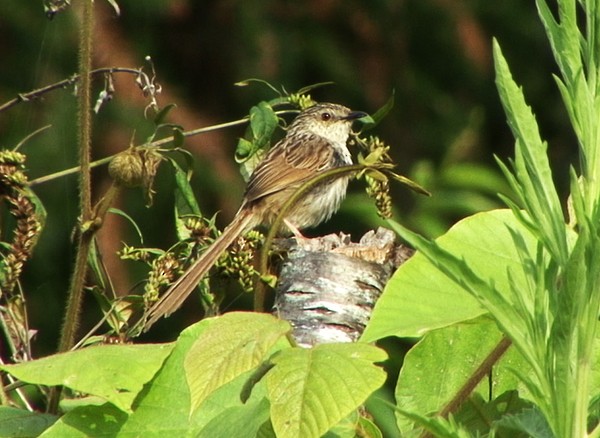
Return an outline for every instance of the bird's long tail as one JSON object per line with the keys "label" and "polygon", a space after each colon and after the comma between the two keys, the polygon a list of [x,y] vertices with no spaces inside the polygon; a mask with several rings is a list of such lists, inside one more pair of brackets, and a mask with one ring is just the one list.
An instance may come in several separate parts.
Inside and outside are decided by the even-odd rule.
{"label": "bird's long tail", "polygon": [[200,281],[232,243],[241,235],[254,226],[254,215],[251,211],[245,210],[240,210],[232,222],[214,242],[181,276],[160,298],[149,310],[147,319],[144,325],[144,331],[146,331],[159,319],[164,316],[168,316],[179,308],[196,287]]}

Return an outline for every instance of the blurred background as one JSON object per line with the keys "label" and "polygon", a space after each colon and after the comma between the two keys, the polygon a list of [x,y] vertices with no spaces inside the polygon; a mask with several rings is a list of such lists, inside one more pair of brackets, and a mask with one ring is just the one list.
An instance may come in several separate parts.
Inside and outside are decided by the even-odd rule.
{"label": "blurred background", "polygon": [[[188,130],[240,119],[256,103],[276,97],[266,86],[235,87],[234,83],[249,78],[259,78],[292,92],[317,82],[331,81],[335,84],[312,91],[314,100],[338,102],[360,111],[374,112],[395,93],[395,107],[373,133],[389,144],[400,173],[416,180],[434,194],[428,199],[400,186],[392,187],[396,220],[428,236],[437,237],[466,215],[503,206],[496,193],[511,194],[494,160],[494,154],[504,160],[512,156],[513,140],[495,89],[491,39],[497,38],[517,80],[538,117],[543,137],[548,140],[557,182],[565,194],[567,165],[575,159],[576,145],[550,73],[557,72],[533,1],[439,0],[242,0],[116,0],[122,12],[118,17],[107,1],[96,0],[94,67],[141,67],[147,55],[152,57],[161,89],[159,105],[177,104],[167,120]],[[77,70],[78,3],[50,20],[45,15],[42,1],[5,0],[0,17],[0,105],[17,95],[69,77]],[[47,222],[31,263],[26,268],[23,286],[28,303],[30,325],[38,332],[33,346],[36,357],[55,350],[73,259],[72,231],[77,219],[77,179],[74,174],[34,186],[48,212]],[[0,146],[9,150],[34,131],[49,124],[50,128],[25,143],[19,150],[26,154],[29,179],[52,174],[76,165],[76,103],[73,87],[65,87],[0,113]],[[218,211],[218,225],[225,226],[238,208],[245,187],[233,157],[237,139],[245,134],[243,125],[186,139],[185,145],[195,156],[194,190],[204,214],[210,216]],[[130,75],[115,75],[115,95],[94,118],[94,159],[104,158],[144,141],[153,131],[152,122],[143,116],[147,102]],[[173,171],[167,166],[161,167],[155,186],[154,204],[148,208],[139,188],[122,192],[114,205],[129,214],[144,232],[146,246],[166,249],[176,241],[173,226]],[[119,260],[115,253],[123,243],[140,244],[133,227],[120,216],[110,215],[98,236],[105,263],[120,294],[125,295],[145,273],[136,263]],[[368,230],[383,225],[361,184],[353,183],[349,198],[335,218],[307,235],[344,231],[358,238]],[[175,332],[198,318],[197,311],[189,306],[147,338],[172,340]],[[110,183],[105,165],[94,170],[94,193],[99,199]],[[86,302],[84,330],[97,323],[100,313],[91,296]],[[252,299],[237,296],[228,309],[247,307]],[[96,79],[97,94],[104,86],[102,78]],[[11,238],[7,229],[2,240]]]}

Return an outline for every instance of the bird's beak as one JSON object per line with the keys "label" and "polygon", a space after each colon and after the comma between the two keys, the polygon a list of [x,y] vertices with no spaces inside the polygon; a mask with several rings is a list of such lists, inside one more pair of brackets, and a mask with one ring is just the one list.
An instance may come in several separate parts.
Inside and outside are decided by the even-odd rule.
{"label": "bird's beak", "polygon": [[368,115],[367,113],[359,111],[353,111],[343,118],[346,120],[350,120],[351,121],[360,119],[364,117],[367,117]]}

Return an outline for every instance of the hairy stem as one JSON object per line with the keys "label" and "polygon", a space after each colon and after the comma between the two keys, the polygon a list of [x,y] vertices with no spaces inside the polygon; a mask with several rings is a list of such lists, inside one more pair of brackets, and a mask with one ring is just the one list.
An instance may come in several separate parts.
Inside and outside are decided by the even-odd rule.
{"label": "hairy stem", "polygon": [[93,19],[93,0],[83,0],[82,5],[82,19],[79,46],[79,70],[80,82],[78,100],[79,144],[79,157],[80,167],[79,178],[81,227],[77,239],[77,250],[74,271],[71,279],[68,302],[59,345],[59,352],[67,351],[73,346],[79,322],[79,317],[87,268],[87,260],[92,234],[83,230],[92,218],[90,165],[91,159],[91,74]]}

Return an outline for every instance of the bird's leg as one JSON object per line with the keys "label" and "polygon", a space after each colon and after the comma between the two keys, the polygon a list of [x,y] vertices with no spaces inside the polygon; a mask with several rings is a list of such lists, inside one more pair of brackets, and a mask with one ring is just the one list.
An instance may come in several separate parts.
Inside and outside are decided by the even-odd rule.
{"label": "bird's leg", "polygon": [[296,241],[300,244],[310,239],[306,238],[295,225],[291,223],[288,219],[284,219],[285,224],[295,237]]}

